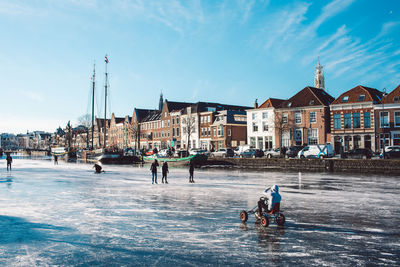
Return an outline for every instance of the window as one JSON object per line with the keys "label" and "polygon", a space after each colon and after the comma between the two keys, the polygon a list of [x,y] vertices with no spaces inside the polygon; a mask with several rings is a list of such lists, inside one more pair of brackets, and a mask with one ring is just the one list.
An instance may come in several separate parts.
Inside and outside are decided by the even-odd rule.
{"label": "window", "polygon": [[268,113],[267,112],[263,112],[262,114],[262,118],[265,119],[269,118],[268,117]]}
{"label": "window", "polygon": [[179,136],[179,128],[176,128],[176,135]]}
{"label": "window", "polygon": [[170,124],[170,120],[167,121],[167,125],[169,128]]}
{"label": "window", "polygon": [[204,128],[201,128],[201,136],[205,135],[204,134]]}
{"label": "window", "polygon": [[308,139],[308,143],[309,145],[313,145],[318,144],[318,129],[308,129],[307,134]]}
{"label": "window", "polygon": [[263,131],[268,131],[268,126],[267,122],[263,122]]}
{"label": "window", "polygon": [[213,136],[216,136],[216,127],[213,127]]}
{"label": "window", "polygon": [[256,147],[256,141],[255,137],[250,137],[250,146],[252,147]]}
{"label": "window", "polygon": [[223,125],[219,125],[221,126],[218,126],[218,134],[219,136],[223,136],[224,134],[223,129]]}
{"label": "window", "polygon": [[172,128],[172,135],[175,136],[175,128]]}
{"label": "window", "polygon": [[364,112],[364,128],[370,128],[371,126],[371,121],[370,112]]}
{"label": "window", "polygon": [[256,118],[256,113],[252,113],[252,119],[255,120]]}
{"label": "window", "polygon": [[353,113],[353,128],[360,128],[360,113]]}
{"label": "window", "polygon": [[316,121],[316,112],[311,112],[310,111],[309,116],[310,123],[315,123]]}
{"label": "window", "polygon": [[398,103],[399,101],[400,96],[399,98],[399,96],[395,96],[393,99],[394,104],[395,103]]}
{"label": "window", "polygon": [[175,119],[173,117],[172,119],[172,124],[176,123],[175,122]]}
{"label": "window", "polygon": [[176,118],[176,123],[179,124],[179,118]]}
{"label": "window", "polygon": [[210,116],[208,116],[207,119],[208,122],[210,122]]}
{"label": "window", "polygon": [[285,114],[282,114],[282,122],[283,124],[288,122],[288,117],[287,113],[283,113]]}
{"label": "window", "polygon": [[365,100],[365,95],[363,94],[358,96],[358,101],[361,102]]}
{"label": "window", "polygon": [[345,115],[344,113],[344,126],[345,130],[347,128],[351,128],[351,115],[350,113],[346,113]]}
{"label": "window", "polygon": [[341,129],[341,115],[339,114],[334,114],[333,119],[334,117],[334,129]]}
{"label": "window", "polygon": [[301,122],[301,112],[295,112],[295,122],[296,124],[300,124]]}
{"label": "window", "polygon": [[253,132],[257,132],[258,131],[258,127],[257,123],[253,122],[252,126],[253,124]]}
{"label": "window", "polygon": [[314,105],[314,100],[312,100],[314,99],[310,100],[309,105]]}
{"label": "window", "polygon": [[349,97],[347,96],[343,96],[342,101],[340,102],[344,103],[348,102]]}
{"label": "window", "polygon": [[228,131],[228,136],[231,136],[231,129],[228,129],[227,133]]}
{"label": "window", "polygon": [[396,127],[400,127],[400,111],[396,111],[395,113],[394,111],[394,126]]}
{"label": "window", "polygon": [[380,112],[380,127],[383,128],[389,127],[389,115],[387,111],[383,111],[385,112]]}
{"label": "window", "polygon": [[292,103],[293,102],[289,102],[287,105],[287,107],[291,107]]}

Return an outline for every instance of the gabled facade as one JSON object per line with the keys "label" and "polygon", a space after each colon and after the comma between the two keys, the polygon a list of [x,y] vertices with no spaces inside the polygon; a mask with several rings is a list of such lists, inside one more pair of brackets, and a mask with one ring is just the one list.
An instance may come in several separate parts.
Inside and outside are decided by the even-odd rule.
{"label": "gabled facade", "polygon": [[330,116],[329,105],[335,100],[325,90],[308,86],[289,99],[283,102],[280,107],[276,109],[275,122],[275,139],[279,141],[278,145],[287,147],[297,145],[301,145],[324,144],[330,141],[329,139],[330,129]]}
{"label": "gabled facade", "polygon": [[281,106],[284,101],[283,99],[270,98],[263,102],[259,107],[256,99],[255,105],[253,109],[246,110],[247,116],[247,143],[251,146],[255,148],[264,150],[279,147],[278,141],[276,138],[277,135],[275,127],[275,110]]}
{"label": "gabled facade", "polygon": [[382,96],[382,92],[376,89],[359,85],[342,94],[330,105],[331,113],[331,124],[332,134],[331,141],[334,145],[336,154],[341,152],[341,150],[346,151],[356,148],[369,148],[376,152],[377,149],[375,137],[376,128],[375,121],[376,121],[374,109],[375,105],[381,104]]}
{"label": "gabled facade", "polygon": [[[242,143],[246,141],[245,116],[245,111],[249,107],[206,102],[198,102],[191,105],[182,110],[181,121],[181,135],[182,147],[186,149],[195,148],[206,148],[209,150],[214,150],[217,148],[236,147],[238,143]],[[228,117],[232,115],[233,117],[233,111],[239,111],[243,112],[242,117],[242,121],[238,124],[233,119],[229,120]],[[225,129],[223,133],[218,134],[217,126],[214,121],[224,115],[227,119],[218,124],[219,129]],[[244,139],[238,137],[234,140],[232,140],[232,136],[245,136]],[[235,124],[238,127],[230,127]],[[227,111],[225,115],[223,111]]]}
{"label": "gabled facade", "polygon": [[376,130],[377,146],[380,151],[383,147],[383,143],[385,143],[385,146],[394,145],[400,145],[400,85],[391,92],[383,98],[382,104],[375,105]]}

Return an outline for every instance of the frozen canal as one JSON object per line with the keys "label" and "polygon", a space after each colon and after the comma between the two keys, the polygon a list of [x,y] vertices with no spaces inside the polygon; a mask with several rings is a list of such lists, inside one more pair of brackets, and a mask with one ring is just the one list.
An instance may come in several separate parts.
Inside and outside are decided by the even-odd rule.
{"label": "frozen canal", "polygon": [[[105,166],[106,173],[95,175],[90,165],[60,163],[56,167],[49,161],[15,159],[12,172],[6,172],[6,164],[3,158],[0,162],[0,264],[4,266],[44,266],[48,265],[97,266],[142,266],[255,265],[328,265],[347,266],[362,265],[400,265],[400,177],[387,177],[371,175],[343,175],[310,173],[246,172],[231,170],[195,170],[195,184],[188,184],[188,169],[170,169],[169,184],[152,184],[148,165],[142,168],[127,166]],[[256,223],[252,215],[246,225],[239,221],[239,210],[253,208],[266,185],[276,184],[280,186],[283,201],[281,207],[288,221],[283,229],[275,225],[265,228]]]}

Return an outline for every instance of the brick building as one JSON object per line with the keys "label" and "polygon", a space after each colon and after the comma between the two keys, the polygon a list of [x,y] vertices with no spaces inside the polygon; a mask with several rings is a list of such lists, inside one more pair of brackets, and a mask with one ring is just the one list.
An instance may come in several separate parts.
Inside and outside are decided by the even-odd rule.
{"label": "brick building", "polygon": [[279,140],[279,146],[284,146],[322,144],[330,142],[329,136],[330,132],[330,114],[329,105],[335,100],[325,90],[318,88],[307,86],[296,94],[287,100],[282,102],[281,106],[275,110],[275,140]]}
{"label": "brick building", "polygon": [[383,148],[383,144],[385,141],[385,146],[394,145],[400,145],[400,85],[391,92],[383,98],[382,104],[376,104],[374,108],[375,109],[376,127],[377,148],[380,150]]}
{"label": "brick building", "polygon": [[341,94],[330,106],[331,112],[331,123],[332,133],[331,141],[334,145],[336,154],[340,152],[341,146],[345,152],[346,151],[356,148],[369,148],[374,151],[377,149],[375,137],[375,128],[376,130],[374,107],[377,105],[381,104],[382,92],[376,89],[359,85]]}

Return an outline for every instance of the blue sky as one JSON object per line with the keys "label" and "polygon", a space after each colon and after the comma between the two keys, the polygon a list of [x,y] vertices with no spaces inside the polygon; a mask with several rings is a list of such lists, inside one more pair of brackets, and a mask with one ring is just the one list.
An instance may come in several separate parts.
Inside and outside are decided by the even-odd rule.
{"label": "blue sky", "polygon": [[261,102],[270,97],[286,99],[307,85],[313,85],[314,71],[319,56],[325,72],[325,82],[328,92],[335,97],[359,84],[390,91],[400,84],[400,2],[395,0],[372,1],[356,0],[308,1],[243,1],[239,0],[213,1],[166,1],[124,0],[107,1],[93,0],[44,0],[8,1],[0,0],[0,81],[1,103],[0,132],[22,132],[37,130],[55,131],[58,126],[64,127],[69,120],[76,126],[78,117],[90,111],[91,78],[94,60],[96,64],[97,114],[104,114],[100,102],[103,96],[104,72],[104,55],[109,54],[110,102],[109,110],[119,116],[132,115],[133,108],[157,108],[161,89],[166,99],[173,101],[207,101],[252,106],[256,97]]}

